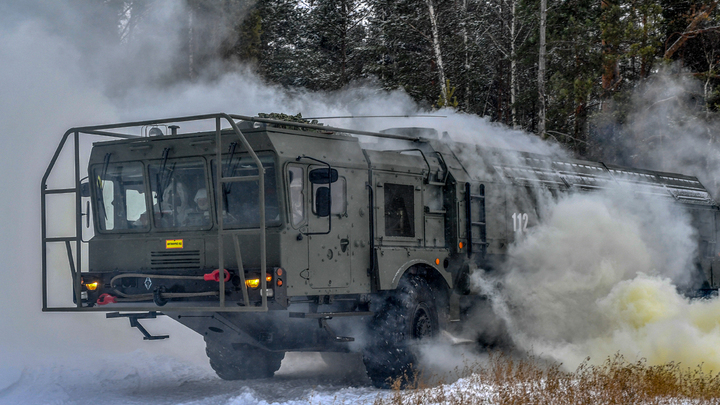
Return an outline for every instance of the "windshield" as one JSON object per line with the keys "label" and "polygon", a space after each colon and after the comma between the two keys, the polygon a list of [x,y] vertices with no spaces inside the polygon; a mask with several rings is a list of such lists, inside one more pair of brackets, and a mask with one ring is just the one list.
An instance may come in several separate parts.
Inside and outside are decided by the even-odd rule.
{"label": "windshield", "polygon": [[145,230],[149,228],[145,195],[145,181],[143,175],[143,165],[139,162],[132,162],[128,163],[117,163],[93,166],[93,177],[96,183],[95,192],[95,198],[98,209],[98,222],[100,229],[104,231],[127,230]]}
{"label": "windshield", "polygon": [[[259,180],[249,180],[225,183],[221,189],[221,193],[223,212],[223,224],[225,228],[243,228],[256,227],[260,226],[259,193]],[[260,160],[264,168],[265,196],[265,216],[266,226],[281,224],[280,212],[278,204],[275,165],[272,156],[261,156]],[[243,177],[258,176],[258,171],[256,165],[250,156],[245,154],[233,156],[230,162],[230,155],[223,163],[223,177]],[[213,165],[213,180],[216,172]]]}
{"label": "windshield", "polygon": [[152,194],[154,227],[164,229],[172,229],[184,227],[197,228],[207,228],[211,227],[210,207],[207,190],[205,159],[182,160],[170,159],[165,161],[155,162],[148,166],[150,185]]}

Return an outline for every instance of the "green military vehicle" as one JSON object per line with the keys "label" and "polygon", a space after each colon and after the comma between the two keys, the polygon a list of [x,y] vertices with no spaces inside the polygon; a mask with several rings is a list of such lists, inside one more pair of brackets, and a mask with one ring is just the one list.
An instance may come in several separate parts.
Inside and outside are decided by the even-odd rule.
{"label": "green military vehicle", "polygon": [[[197,116],[70,129],[65,134],[42,181],[43,311],[106,311],[108,317],[125,317],[149,339],[162,339],[145,331],[139,320],[165,314],[204,336],[210,363],[220,377],[229,380],[272,377],[287,351],[361,352],[372,384],[382,387],[406,373],[416,361],[414,346],[423,339],[463,328],[465,316],[484,300],[468,287],[468,274],[477,267],[491,271],[502,263],[512,242],[538,221],[537,191],[554,195],[571,190],[595,190],[616,183],[631,184],[636,190],[676,201],[691,210],[698,232],[698,267],[704,289],[717,289],[717,205],[695,177],[616,167],[597,162],[569,160],[453,142],[433,129],[397,128],[377,133],[337,128],[311,123],[223,114]],[[73,297],[58,305],[50,304],[49,292],[68,273]],[[73,231],[57,232],[51,223],[57,216],[73,220]],[[69,151],[71,177],[56,164],[65,149]],[[71,213],[54,211],[55,199],[71,201]],[[81,168],[87,138],[93,141],[86,173]],[[49,177],[70,177],[66,187],[48,187]],[[128,134],[139,128],[142,136]]]}

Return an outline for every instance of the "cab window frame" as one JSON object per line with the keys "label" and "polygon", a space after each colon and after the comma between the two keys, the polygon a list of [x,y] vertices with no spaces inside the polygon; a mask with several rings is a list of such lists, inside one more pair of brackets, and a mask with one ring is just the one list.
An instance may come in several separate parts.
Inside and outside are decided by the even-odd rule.
{"label": "cab window frame", "polygon": [[[152,194],[157,192],[152,186],[152,177],[150,173],[151,166],[158,164],[162,165],[162,159],[152,159],[147,161],[146,175],[148,179],[147,187],[150,189],[148,194],[149,204],[153,213],[152,226],[153,231],[162,232],[199,231],[212,230],[216,222],[215,216],[216,211],[215,207],[213,190],[211,182],[211,177],[208,171],[211,170],[208,160],[205,156],[199,155],[197,156],[186,156],[167,159],[167,165],[171,162],[197,162],[202,161],[202,166],[204,170],[204,179],[208,202],[209,223],[196,226],[188,226],[162,227],[157,225],[154,210],[156,197]],[[188,200],[194,202],[194,198],[200,188],[196,188],[194,193],[187,196]]]}
{"label": "cab window frame", "polygon": [[[347,189],[347,180],[344,175],[339,175],[336,181],[332,182],[331,191],[331,210],[330,215],[345,216],[347,213],[348,202]],[[311,203],[310,201],[312,215],[313,214],[317,216],[316,201],[317,190],[322,187],[328,188],[328,184],[312,184],[311,191]],[[336,211],[337,207],[334,203],[338,192],[341,192],[342,206],[342,211]]]}
{"label": "cab window frame", "polygon": [[[393,182],[385,182],[383,186],[384,218],[384,225],[383,234],[387,237],[392,238],[415,239],[418,234],[415,211],[416,201],[416,193],[415,186],[411,184],[405,184]],[[405,213],[404,218],[401,214],[398,222],[393,222],[389,221],[393,213]],[[400,203],[403,205],[390,209],[395,205]],[[389,201],[388,202],[388,197],[392,197]],[[395,225],[398,225],[397,230]],[[406,226],[403,222],[406,222]]]}
{"label": "cab window frame", "polygon": [[[307,172],[308,166],[303,165],[290,162],[285,165],[284,175],[286,179],[286,202],[287,206],[286,213],[289,223],[293,229],[299,229],[307,225],[308,218],[307,217],[308,195],[307,197],[309,180],[307,178]],[[290,171],[293,169],[299,169],[301,172],[301,184],[299,196],[302,204],[302,214],[298,222],[295,222],[295,217],[294,208],[295,198],[292,187],[292,182],[290,178]]]}
{"label": "cab window frame", "polygon": [[[423,196],[423,186],[424,178],[420,175],[409,173],[408,174],[382,171],[377,171],[375,179],[375,195],[376,203],[379,208],[375,219],[378,235],[382,235],[379,244],[389,246],[414,246],[425,237],[425,219]],[[386,201],[386,193],[385,189],[388,184],[392,185],[409,186],[413,186],[413,211],[412,215],[414,231],[412,236],[395,236],[386,234],[387,210],[392,201]],[[407,209],[411,208],[408,204]]]}
{"label": "cab window frame", "polygon": [[[280,167],[277,154],[273,151],[256,151],[256,154],[263,164],[263,158],[269,158],[272,164],[274,173],[272,177],[275,187],[274,187],[276,195],[275,199],[278,211],[278,219],[267,220],[268,210],[267,212],[268,205],[267,192],[265,197],[266,213],[266,228],[283,227],[287,222],[285,211],[285,207],[282,206],[285,201],[283,194],[285,188],[281,186],[283,181],[284,177],[278,168]],[[220,201],[215,201],[219,194],[222,199],[222,185],[219,191],[216,187],[218,185],[216,177],[217,173],[216,158],[214,155],[209,161],[210,178],[212,191],[212,198],[215,203],[215,221],[219,225],[220,205]],[[257,224],[238,226],[228,226],[227,220],[223,219],[223,229],[242,230],[260,229],[260,220]],[[241,151],[235,153],[233,160],[237,157],[251,157],[247,151]],[[225,159],[230,157],[230,153],[223,153],[221,156],[222,160],[221,163],[225,164]],[[265,179],[265,185],[267,190],[267,182],[269,177],[266,172]],[[225,184],[244,183],[242,182],[231,182]]]}
{"label": "cab window frame", "polygon": [[[106,229],[107,221],[104,227],[102,221],[106,221],[102,216],[107,216],[106,208],[103,206],[101,211],[99,195],[102,191],[97,182],[102,174],[104,167],[103,163],[92,164],[90,171],[92,175],[90,183],[91,191],[91,203],[93,211],[95,233],[104,234],[149,233],[152,228],[150,219],[140,226],[128,226],[121,228],[113,227],[113,229]],[[149,217],[148,193],[149,189],[148,185],[147,166],[143,160],[129,160],[109,163],[107,168],[120,165],[139,165],[143,186],[143,200],[145,204],[145,211],[139,215],[138,221],[144,213]],[[126,225],[129,220],[127,217],[129,211],[127,206],[128,194],[129,189],[126,188],[123,196]],[[113,194],[115,194],[115,182],[112,182],[113,186]],[[116,215],[113,201],[113,211],[112,216]],[[106,206],[104,195],[102,201]],[[105,214],[101,216],[101,212]]]}

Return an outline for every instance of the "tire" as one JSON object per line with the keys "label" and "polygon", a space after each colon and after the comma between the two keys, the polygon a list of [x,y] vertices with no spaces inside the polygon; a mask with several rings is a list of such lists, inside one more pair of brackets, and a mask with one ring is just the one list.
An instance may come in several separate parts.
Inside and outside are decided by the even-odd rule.
{"label": "tire", "polygon": [[363,353],[363,360],[369,377],[376,388],[387,388],[399,384],[401,388],[413,384],[415,379],[417,357],[412,347],[422,340],[435,337],[439,331],[438,313],[432,289],[424,279],[416,277],[408,277],[402,279],[396,290],[389,294],[374,309],[376,314],[370,324],[371,333],[374,338],[371,345],[367,346]]}
{"label": "tire", "polygon": [[272,352],[247,345],[228,345],[215,341],[206,341],[206,353],[209,359],[210,365],[219,377],[225,380],[244,380],[268,378],[273,377],[275,372],[279,369],[286,352]]}

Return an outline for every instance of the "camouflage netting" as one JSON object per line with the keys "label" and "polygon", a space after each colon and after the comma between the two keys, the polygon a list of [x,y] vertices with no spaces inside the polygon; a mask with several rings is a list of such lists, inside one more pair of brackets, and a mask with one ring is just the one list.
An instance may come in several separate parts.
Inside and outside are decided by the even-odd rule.
{"label": "camouflage netting", "polygon": [[[300,112],[296,115],[291,115],[280,113],[259,113],[257,117],[262,118],[271,119],[275,120],[293,122],[317,125],[323,125],[316,120],[310,120],[304,119]],[[301,128],[291,126],[273,125],[280,128],[291,129],[313,130],[315,129]]]}

